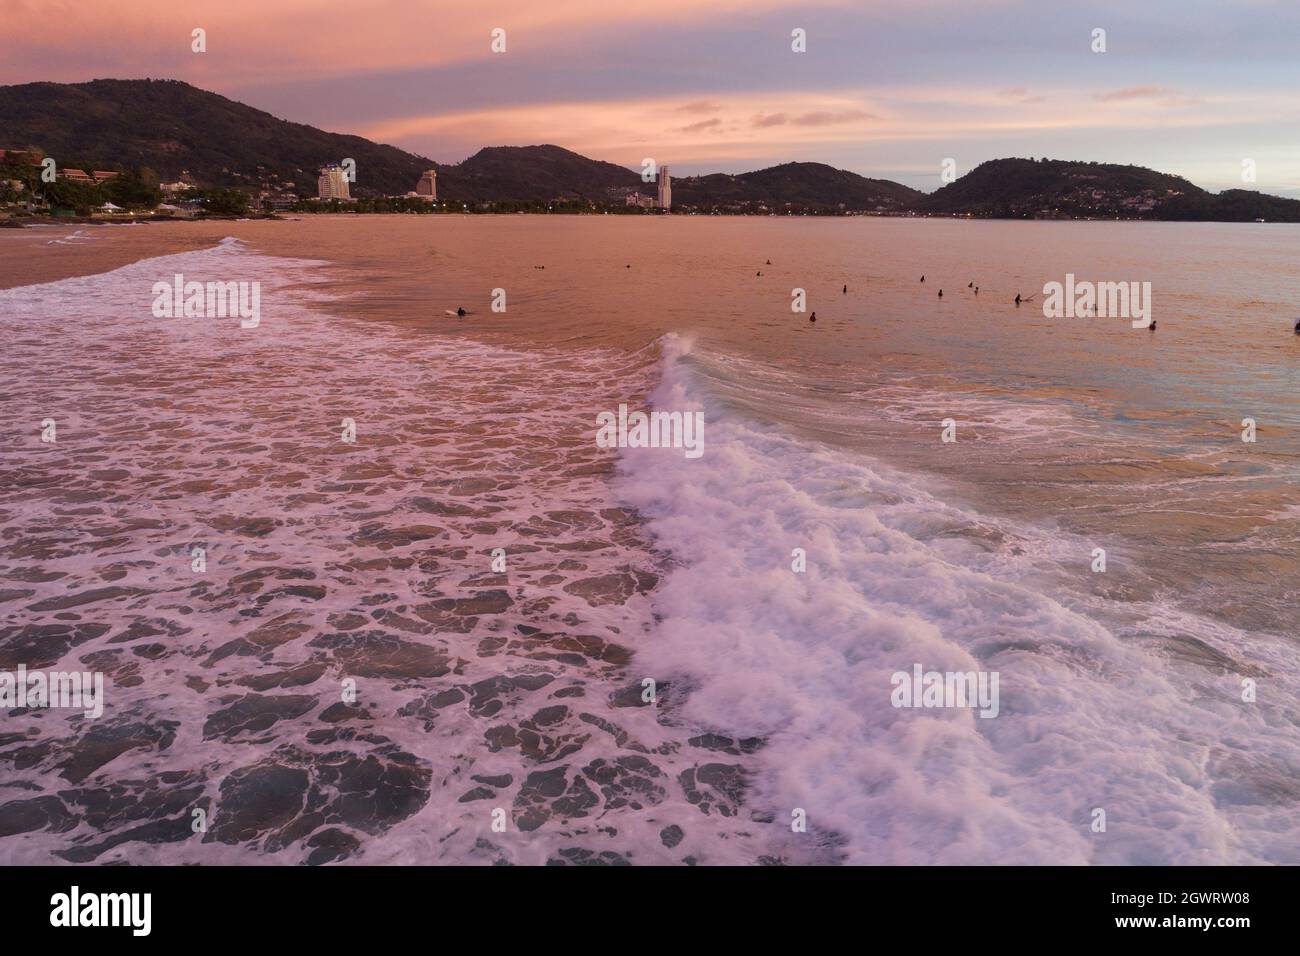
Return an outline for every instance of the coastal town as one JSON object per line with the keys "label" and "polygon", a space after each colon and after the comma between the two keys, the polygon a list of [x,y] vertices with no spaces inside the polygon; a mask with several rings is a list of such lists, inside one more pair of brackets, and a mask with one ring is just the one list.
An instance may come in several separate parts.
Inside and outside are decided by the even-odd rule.
{"label": "coastal town", "polygon": [[1183,178],[1140,166],[1029,157],[988,160],[931,192],[817,163],[791,162],[749,172],[673,175],[668,166],[647,160],[641,173],[552,145],[485,147],[458,164],[443,164],[373,143],[336,143],[358,149],[357,159],[321,160],[322,148],[274,138],[261,151],[241,147],[235,156],[199,138],[179,161],[166,143],[131,144],[131,162],[116,161],[125,149],[99,149],[93,162],[73,156],[65,163],[35,146],[0,146],[0,226],[15,227],[41,220],[134,221],[261,217],[318,213],[375,214],[494,214],[822,216],[1048,220],[1300,222],[1300,201],[1243,189],[1205,190]]}
{"label": "coastal town", "polygon": [[[265,215],[288,212],[487,212],[504,211],[494,202],[458,203],[438,201],[437,169],[425,169],[410,191],[394,195],[355,197],[351,194],[357,167],[352,159],[320,165],[314,183],[289,182],[268,174],[238,187],[203,187],[185,169],[175,181],[165,182],[152,169],[140,168],[130,172],[61,166],[38,148],[0,148],[0,221],[18,225],[23,217],[87,218],[98,220],[187,219],[212,216]],[[669,211],[672,205],[670,172],[663,166],[652,183],[653,196],[634,189],[611,190],[606,203],[589,203],[587,211]],[[567,197],[556,197],[548,208],[579,212]],[[247,175],[226,171],[233,180],[249,180]]]}

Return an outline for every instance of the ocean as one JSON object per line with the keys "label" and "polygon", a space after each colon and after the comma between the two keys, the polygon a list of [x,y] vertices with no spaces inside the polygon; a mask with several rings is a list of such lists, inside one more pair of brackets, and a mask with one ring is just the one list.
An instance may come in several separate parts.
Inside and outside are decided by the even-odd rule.
{"label": "ocean", "polygon": [[[322,216],[293,221],[29,229],[0,235],[0,415],[0,668],[104,673],[103,716],[43,707],[10,708],[0,739],[0,863],[1258,864],[1300,862],[1300,665],[1296,604],[1300,563],[1300,254],[1294,225],[707,217]],[[1152,332],[1121,318],[1045,316],[1043,285],[1066,280],[1151,283]],[[596,418],[620,407],[703,416],[702,455],[671,447],[601,448]],[[184,280],[260,284],[257,326],[229,317],[156,318],[153,285]],[[896,706],[895,677],[915,671],[997,675],[998,708]]]}

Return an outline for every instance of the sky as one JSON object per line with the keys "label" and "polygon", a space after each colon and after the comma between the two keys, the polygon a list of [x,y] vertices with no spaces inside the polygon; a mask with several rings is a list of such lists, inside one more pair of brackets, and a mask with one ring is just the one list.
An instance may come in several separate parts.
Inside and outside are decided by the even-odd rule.
{"label": "sky", "polygon": [[[142,77],[181,79],[290,120],[395,145],[441,162],[458,162],[484,146],[551,143],[637,170],[648,157],[680,174],[746,171],[789,161],[815,161],[930,191],[940,186],[944,160],[953,160],[958,176],[987,159],[1016,156],[1138,164],[1181,175],[1208,189],[1245,188],[1300,198],[1300,0],[832,0],[794,3],[778,0],[374,0],[0,0],[0,84]],[[192,30],[205,30],[206,51],[192,51]],[[504,52],[493,51],[493,30],[504,30]],[[1096,30],[1104,30],[1105,52],[1094,51]],[[794,50],[796,29],[806,38],[803,52]]]}

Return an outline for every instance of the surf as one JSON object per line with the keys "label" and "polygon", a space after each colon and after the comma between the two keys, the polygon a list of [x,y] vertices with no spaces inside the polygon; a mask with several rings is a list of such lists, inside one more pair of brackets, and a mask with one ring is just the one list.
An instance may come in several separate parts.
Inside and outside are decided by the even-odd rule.
{"label": "surf", "polygon": [[[639,667],[691,688],[676,714],[699,731],[762,739],[754,804],[777,822],[806,811],[808,837],[830,858],[865,864],[1295,862],[1296,852],[1276,839],[1277,813],[1293,833],[1300,825],[1295,808],[1266,812],[1224,795],[1235,784],[1221,757],[1234,740],[1255,739],[1264,764],[1297,765],[1300,752],[1290,728],[1295,711],[1243,706],[1239,676],[1163,657],[1124,634],[1116,623],[1135,609],[1042,589],[1043,571],[1013,557],[1025,545],[1043,563],[1062,550],[1061,533],[979,513],[927,476],[899,471],[860,453],[799,438],[784,427],[748,418],[709,389],[716,371],[725,368],[729,385],[744,375],[740,359],[695,351],[669,336],[652,408],[703,407],[712,438],[706,455],[692,462],[648,449],[623,449],[616,492],[646,517],[656,545],[672,556],[672,568],[653,595],[658,627],[638,653]],[[1000,712],[985,720],[967,708],[899,709],[891,704],[891,676],[921,664],[934,671],[1000,674]],[[1275,646],[1271,649],[1294,686],[1295,655]],[[1249,639],[1207,624],[1213,643]],[[1096,808],[1111,820],[1109,833],[1091,829]],[[806,554],[806,571],[791,567],[795,551]]]}

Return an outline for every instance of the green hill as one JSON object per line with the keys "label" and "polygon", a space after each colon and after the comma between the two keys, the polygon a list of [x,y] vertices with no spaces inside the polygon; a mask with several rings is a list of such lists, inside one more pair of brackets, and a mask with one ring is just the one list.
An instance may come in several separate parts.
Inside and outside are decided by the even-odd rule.
{"label": "green hill", "polygon": [[437,165],[419,156],[356,136],[330,133],[289,121],[176,80],[96,80],[77,84],[34,83],[0,88],[0,146],[37,146],[63,167],[120,170],[148,166],[166,181],[183,175],[202,186],[274,186],[293,183],[296,189],[314,194],[318,167],[350,158],[357,160],[357,195],[380,195],[412,191],[422,171]]}
{"label": "green hill", "polygon": [[548,201],[552,199],[610,201],[642,185],[639,174],[611,163],[593,160],[554,145],[486,147],[458,165],[439,167],[439,195],[450,199],[478,201],[506,200],[527,201]]}
{"label": "green hill", "polygon": [[843,209],[851,211],[876,210],[896,212],[910,208],[925,198],[925,194],[892,181],[873,179],[818,163],[796,163],[792,162],[743,174],[715,174],[674,179],[672,186],[674,206],[687,205],[706,210],[745,212],[782,211],[786,205],[825,211]]}
{"label": "green hill", "polygon": [[1055,160],[1010,158],[988,161],[921,200],[915,208],[922,213],[1000,218],[1129,218],[1163,220],[1253,221],[1258,218],[1292,222],[1300,221],[1300,201],[1233,189],[1215,195],[1180,177],[1137,166]]}

